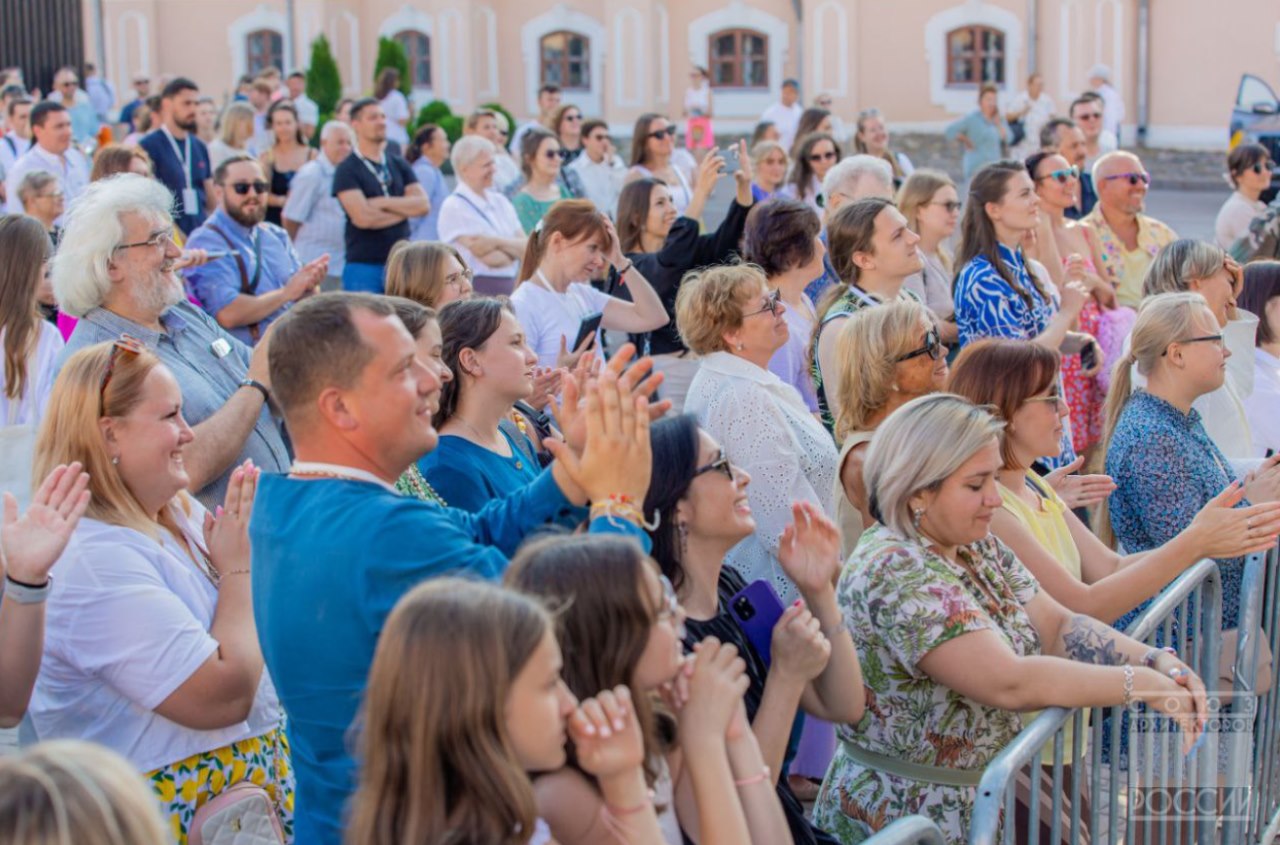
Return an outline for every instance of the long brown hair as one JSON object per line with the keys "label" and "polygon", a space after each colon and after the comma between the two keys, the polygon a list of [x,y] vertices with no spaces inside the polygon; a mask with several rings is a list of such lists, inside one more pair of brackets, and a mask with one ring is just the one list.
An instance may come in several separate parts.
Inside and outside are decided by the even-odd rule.
{"label": "long brown hair", "polygon": [[400,74],[399,70],[393,67],[385,67],[378,75],[375,85],[374,98],[381,100],[394,90],[398,88],[400,83]]}
{"label": "long brown hair", "polygon": [[[556,630],[565,660],[562,677],[579,701],[622,684],[634,689],[633,703],[645,742],[645,774],[651,787],[657,779],[656,757],[674,742],[674,723],[664,715],[660,721],[650,697],[634,687],[634,676],[659,610],[644,593],[642,567],[657,567],[633,541],[615,536],[598,534],[544,538],[523,547],[512,561],[503,583],[547,601],[555,611]],[[569,764],[578,767],[570,742]]]}
{"label": "long brown hair", "polygon": [[438,409],[433,418],[433,427],[440,428],[456,414],[467,374],[459,361],[463,349],[479,350],[500,327],[504,312],[516,316],[506,298],[478,297],[472,299],[451,301],[440,313],[439,319],[442,338],[442,360],[455,377],[443,384]]}
{"label": "long brown hair", "polygon": [[1003,469],[1026,469],[1017,463],[1012,452],[1008,423],[1027,399],[1046,390],[1056,382],[1060,361],[1059,353],[1033,341],[1012,339],[986,339],[965,346],[953,365],[947,391],[966,397],[976,405],[989,405],[995,408],[994,415],[1006,423],[1005,434],[1000,440]]}
{"label": "long brown hair", "polygon": [[[1026,173],[1025,164],[1014,160],[1003,160],[986,165],[975,174],[969,185],[969,195],[961,225],[960,243],[955,261],[956,279],[971,260],[980,256],[985,257],[993,268],[1029,308],[1034,304],[1031,293],[1025,289],[1006,266],[999,252],[999,244],[994,226],[985,209],[987,203],[1000,203],[1006,195],[1009,183],[1016,175]],[[1028,275],[1032,284],[1042,299],[1049,301],[1050,297],[1034,273],[1029,271]]]}
{"label": "long brown hair", "polygon": [[532,277],[543,259],[552,234],[559,233],[568,243],[576,243],[589,238],[597,238],[606,251],[611,244],[606,217],[589,199],[568,199],[557,201],[545,214],[537,227],[529,235],[520,267],[519,283]]}
{"label": "long brown hair", "polygon": [[794,186],[796,198],[802,198],[810,186],[814,173],[809,158],[815,146],[822,141],[827,141],[832,144],[836,155],[836,163],[840,160],[842,152],[839,144],[830,134],[822,132],[812,132],[798,140],[792,150],[792,171],[788,182]]}
{"label": "long brown hair", "polygon": [[818,303],[815,331],[819,331],[827,313],[837,300],[858,282],[861,270],[853,260],[854,252],[872,253],[876,219],[885,209],[893,206],[892,201],[878,197],[870,197],[842,205],[827,224],[828,255],[839,282],[830,287]]}
{"label": "long brown hair", "polygon": [[386,294],[410,299],[435,309],[443,292],[445,275],[444,270],[445,259],[451,254],[465,270],[467,265],[453,246],[442,242],[430,241],[400,241],[393,248],[386,263]]}
{"label": "long brown hair", "polygon": [[5,258],[0,264],[0,330],[3,334],[4,360],[4,386],[6,398],[15,401],[23,396],[27,383],[29,359],[34,352],[39,339],[41,317],[38,307],[37,293],[51,249],[49,235],[38,221],[25,215],[2,215],[0,219],[0,254]]}
{"label": "long brown hair", "polygon": [[633,130],[629,166],[643,165],[645,160],[647,143],[650,136],[652,122],[665,117],[656,113],[643,113],[636,120]]}
{"label": "long brown hair", "polygon": [[653,177],[643,177],[624,186],[618,198],[616,213],[616,227],[622,251],[626,254],[637,253],[643,251],[642,238],[649,213],[653,190],[659,186],[667,186],[663,180]]}
{"label": "long brown hair", "polygon": [[512,683],[552,626],[547,613],[537,601],[494,585],[455,578],[438,578],[417,586],[398,602],[381,633],[370,671],[360,737],[361,771],[345,841],[353,845],[477,845],[522,845],[528,842],[536,821],[536,803],[529,779],[516,757],[506,730],[505,706]]}

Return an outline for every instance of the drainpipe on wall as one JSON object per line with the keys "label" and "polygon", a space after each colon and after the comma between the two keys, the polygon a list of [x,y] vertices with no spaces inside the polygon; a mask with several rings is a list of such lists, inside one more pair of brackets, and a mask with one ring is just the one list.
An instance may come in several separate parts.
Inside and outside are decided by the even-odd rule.
{"label": "drainpipe on wall", "polygon": [[105,32],[103,0],[94,0],[93,7],[94,42],[97,55],[97,71],[100,78],[105,81],[108,77],[106,62]]}
{"label": "drainpipe on wall", "polygon": [[1149,61],[1150,33],[1150,0],[1139,0],[1138,7],[1137,38],[1137,127],[1138,145],[1145,146],[1146,142],[1149,118],[1149,88],[1150,84]]}
{"label": "drainpipe on wall", "polygon": [[286,18],[285,47],[286,63],[288,67],[283,70],[286,74],[299,67],[296,48],[295,6],[295,0],[285,0],[285,14]]}
{"label": "drainpipe on wall", "polygon": [[[791,0],[797,23],[796,55],[796,78],[800,84],[802,106],[806,97],[804,57],[804,41],[805,35],[803,13],[803,0]],[[811,99],[813,94],[806,95]]]}
{"label": "drainpipe on wall", "polygon": [[1039,0],[1027,0],[1027,79],[1038,71],[1038,28]]}

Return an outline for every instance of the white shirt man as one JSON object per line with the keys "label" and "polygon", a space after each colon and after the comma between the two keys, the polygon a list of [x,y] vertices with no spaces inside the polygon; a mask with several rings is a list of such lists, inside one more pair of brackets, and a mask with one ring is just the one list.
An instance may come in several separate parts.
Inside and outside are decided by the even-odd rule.
{"label": "white shirt man", "polygon": [[[34,143],[8,170],[5,177],[6,195],[5,212],[19,215],[24,212],[17,190],[25,174],[39,170],[47,171],[56,177],[68,206],[89,184],[90,165],[86,157],[71,145],[72,135],[70,115],[62,105],[51,101],[44,101],[32,108],[31,118]],[[61,225],[62,217],[55,223]]]}
{"label": "white shirt man", "polygon": [[1089,80],[1090,88],[1098,93],[1102,98],[1104,106],[1102,121],[1104,130],[1111,133],[1118,141],[1122,124],[1126,116],[1126,108],[1122,97],[1118,91],[1111,83],[1111,69],[1105,65],[1097,65],[1091,70]]}
{"label": "white shirt man", "polygon": [[295,106],[304,136],[309,139],[315,134],[319,119],[319,106],[305,94],[305,76],[300,72],[296,71],[288,76],[286,83],[289,98]]}
{"label": "white shirt man", "polygon": [[614,151],[606,123],[600,120],[591,120],[584,123],[582,130],[583,153],[568,166],[577,173],[585,194],[599,209],[611,217],[615,216],[617,203],[627,172],[626,166]]}
{"label": "white shirt man", "polygon": [[305,264],[327,253],[330,257],[328,275],[340,281],[345,263],[345,235],[346,215],[339,200],[333,194],[333,178],[336,167],[350,154],[355,142],[355,136],[350,126],[335,120],[326,124],[321,133],[321,155],[298,170],[291,183],[289,196],[282,213],[283,225],[293,240],[294,249]]}
{"label": "white shirt man", "polygon": [[761,117],[761,121],[774,123],[780,134],[780,142],[787,151],[792,147],[804,108],[799,101],[798,81],[788,79],[783,82],[781,90],[781,100],[767,108]]}
{"label": "white shirt man", "polygon": [[16,162],[33,144],[30,133],[30,112],[33,104],[30,99],[20,98],[11,101],[7,109],[8,129],[0,139],[0,180],[4,180]]}

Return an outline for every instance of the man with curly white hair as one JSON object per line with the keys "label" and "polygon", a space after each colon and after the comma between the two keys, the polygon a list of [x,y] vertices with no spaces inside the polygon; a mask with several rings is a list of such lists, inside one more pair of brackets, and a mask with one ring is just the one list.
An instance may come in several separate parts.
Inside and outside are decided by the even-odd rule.
{"label": "man with curly white hair", "polygon": [[122,174],[91,184],[68,210],[60,247],[52,263],[52,284],[62,312],[80,318],[59,359],[59,366],[81,348],[128,335],[140,341],[170,369],[182,390],[182,414],[194,430],[195,440],[185,449],[184,460],[194,494],[209,509],[222,502],[231,469],[248,459],[267,472],[285,471],[291,462],[279,424],[272,414],[267,359],[270,331],[253,350],[223,330],[211,317],[187,300],[182,280],[175,273],[188,261],[173,239],[172,196],[160,182],[133,174]]}

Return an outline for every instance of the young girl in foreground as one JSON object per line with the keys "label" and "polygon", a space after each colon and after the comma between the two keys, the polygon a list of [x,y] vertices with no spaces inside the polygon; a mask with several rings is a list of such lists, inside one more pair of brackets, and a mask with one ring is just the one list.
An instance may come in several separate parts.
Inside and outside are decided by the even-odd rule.
{"label": "young girl in foreground", "polygon": [[572,736],[578,762],[599,783],[602,797],[601,819],[608,823],[622,845],[660,845],[662,837],[643,773],[644,749],[635,707],[626,686],[616,686],[580,703],[561,680],[562,658],[550,617],[537,600],[485,583],[442,577],[419,586],[403,597],[389,618],[373,659],[364,717],[360,785],[354,799],[346,841],[354,845],[537,845],[551,841],[539,819],[528,772],[553,771],[565,765],[565,739]]}
{"label": "young girl in foreground", "polygon": [[[511,563],[506,583],[545,598],[556,607],[558,635],[566,656],[564,679],[572,692],[624,684],[635,690],[634,708],[644,741],[644,770],[666,843],[680,845],[687,840],[703,845],[792,842],[769,772],[746,717],[743,696],[749,682],[736,648],[709,637],[698,643],[689,659],[682,656],[684,616],[670,584],[634,542],[581,537],[548,539],[525,547]],[[609,842],[613,802],[603,780],[591,771],[575,738],[568,764],[535,780],[538,808],[560,845]],[[666,705],[654,701],[660,692]]]}

